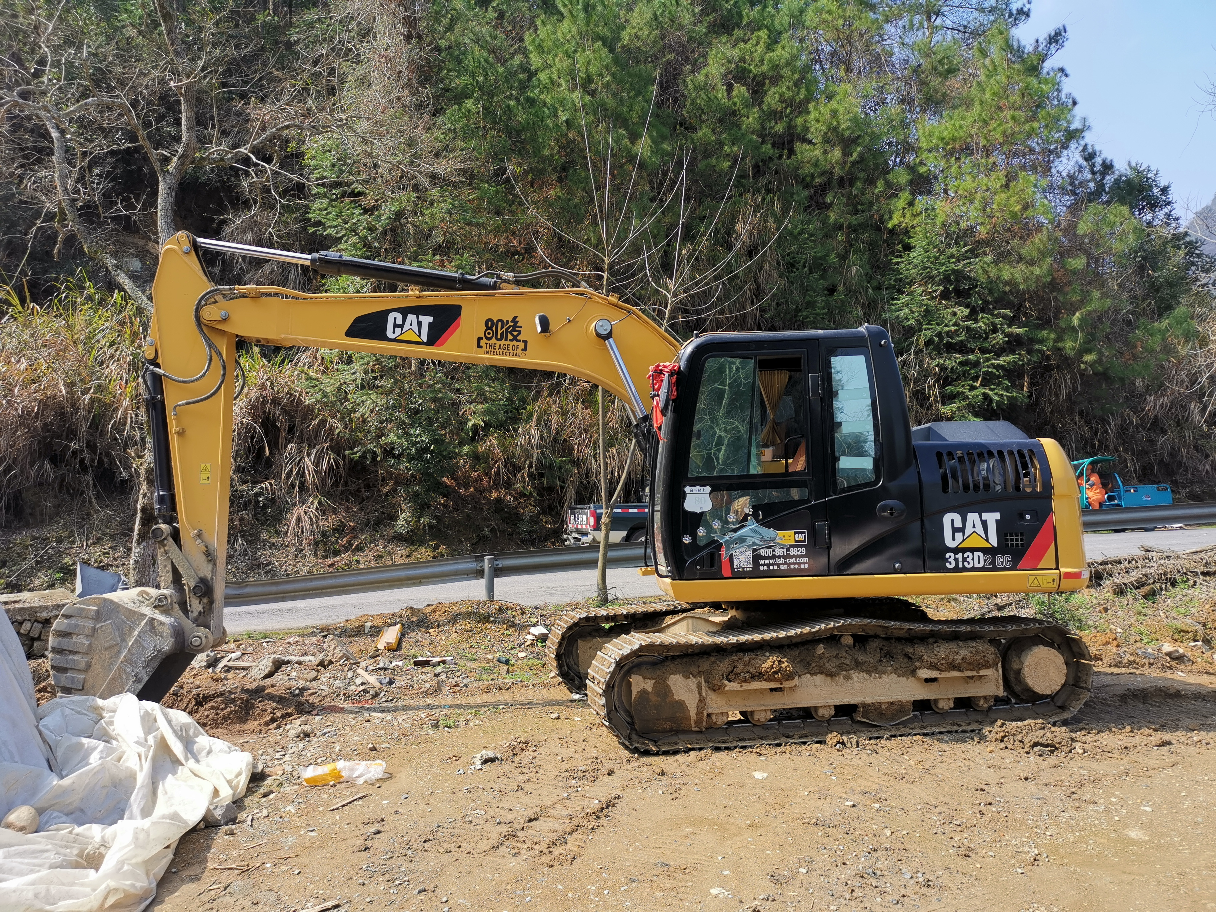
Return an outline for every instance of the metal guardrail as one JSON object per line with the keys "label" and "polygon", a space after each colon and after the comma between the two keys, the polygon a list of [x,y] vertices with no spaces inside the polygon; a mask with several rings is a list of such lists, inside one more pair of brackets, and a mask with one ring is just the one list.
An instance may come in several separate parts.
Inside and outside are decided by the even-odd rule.
{"label": "metal guardrail", "polygon": [[[399,588],[483,578],[485,558],[494,557],[494,576],[504,576],[594,568],[598,560],[598,546],[511,552],[493,555],[482,554],[287,578],[227,583],[224,604],[234,607]],[[1175,504],[1166,506],[1136,507],[1083,512],[1083,527],[1086,532],[1141,529],[1167,525],[1216,523],[1216,504]],[[642,544],[618,544],[609,547],[609,567],[635,567],[642,565],[643,549]]]}
{"label": "metal guardrail", "polygon": [[[483,554],[286,578],[226,583],[224,604],[233,607],[400,588],[443,582],[474,580],[482,576],[485,558],[494,557],[494,575],[505,576],[593,568],[598,564],[598,547],[558,548],[487,555]],[[609,567],[636,567],[642,564],[643,548],[642,544],[618,544],[609,547],[608,563]]]}
{"label": "metal guardrail", "polygon": [[1184,503],[1170,505],[1118,508],[1082,511],[1084,531],[1130,530],[1180,524],[1201,524],[1216,523],[1216,503]]}

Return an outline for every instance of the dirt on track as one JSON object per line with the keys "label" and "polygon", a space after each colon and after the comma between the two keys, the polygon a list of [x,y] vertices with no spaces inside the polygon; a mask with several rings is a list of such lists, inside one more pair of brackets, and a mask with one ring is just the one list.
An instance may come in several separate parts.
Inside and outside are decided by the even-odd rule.
{"label": "dirt on track", "polygon": [[[257,754],[272,775],[253,784],[234,827],[192,831],[183,838],[152,909],[304,910],[335,902],[344,910],[543,910],[792,909],[838,912],[867,909],[984,910],[1216,909],[1216,849],[1206,837],[1216,796],[1216,676],[1180,673],[1098,672],[1093,698],[1068,725],[1002,724],[986,735],[924,737],[642,757],[626,752],[586,706],[555,686],[521,682],[488,694],[440,688],[393,704],[318,714],[264,734],[211,729]],[[285,768],[339,758],[385,760],[394,777],[377,785],[302,786]],[[471,758],[489,748],[502,758],[474,771]]]}

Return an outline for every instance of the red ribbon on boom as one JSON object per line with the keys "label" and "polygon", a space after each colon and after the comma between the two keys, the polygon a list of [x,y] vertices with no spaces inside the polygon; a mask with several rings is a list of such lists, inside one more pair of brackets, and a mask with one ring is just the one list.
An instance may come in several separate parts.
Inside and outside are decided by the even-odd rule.
{"label": "red ribbon on boom", "polygon": [[652,399],[652,423],[660,440],[664,439],[661,432],[662,425],[671,403],[676,399],[676,382],[679,366],[675,363],[660,363],[652,366],[648,375],[651,388],[650,394]]}

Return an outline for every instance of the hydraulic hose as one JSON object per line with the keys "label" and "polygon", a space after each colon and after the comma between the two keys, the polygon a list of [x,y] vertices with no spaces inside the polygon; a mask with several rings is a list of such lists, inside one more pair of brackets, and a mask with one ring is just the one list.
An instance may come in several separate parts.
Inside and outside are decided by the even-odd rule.
{"label": "hydraulic hose", "polygon": [[214,360],[218,358],[220,366],[220,376],[216,385],[205,395],[177,403],[173,408],[171,414],[175,418],[179,407],[206,402],[218,393],[226,379],[227,368],[226,361],[218,347],[206,333],[201,318],[201,310],[213,297],[236,294],[237,290],[236,286],[219,286],[208,289],[197,299],[193,313],[195,325],[206,351],[206,362],[201,371],[193,377],[183,378],[172,374],[155,365],[149,364],[147,369],[160,377],[182,385],[190,385],[201,381],[209,372]]}

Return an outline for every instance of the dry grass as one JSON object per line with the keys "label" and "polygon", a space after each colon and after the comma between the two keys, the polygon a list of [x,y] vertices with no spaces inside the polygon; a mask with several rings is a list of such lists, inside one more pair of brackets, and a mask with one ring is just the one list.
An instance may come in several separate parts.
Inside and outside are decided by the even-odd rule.
{"label": "dry grass", "polygon": [[[552,486],[550,482],[557,482],[559,502],[553,505],[561,512],[576,502],[599,501],[598,448],[598,415],[594,385],[570,377],[564,382],[547,386],[535,400],[527,420],[518,427],[513,438],[498,444],[501,459],[495,461],[497,480],[506,484],[511,474],[522,469],[527,479],[536,487]],[[608,448],[606,455],[610,484],[616,485],[626,467],[632,430],[624,405],[613,397],[607,397]],[[641,476],[640,461],[635,454],[631,468],[635,479]]]}
{"label": "dry grass", "polygon": [[332,416],[324,414],[306,394],[303,380],[321,365],[319,353],[312,349],[268,358],[255,346],[241,355],[247,379],[247,389],[234,408],[234,495],[285,517],[284,545],[295,550],[312,547],[321,529],[322,497],[343,485],[348,478],[351,429]]}
{"label": "dry grass", "polygon": [[[582,381],[541,379],[516,371],[469,379],[471,392],[457,394],[458,408],[439,419],[459,441],[435,501],[411,503],[409,468],[351,455],[367,444],[366,407],[397,412],[395,379],[376,393],[383,398],[368,407],[357,393],[342,401],[317,394],[325,379],[348,356],[309,350],[278,351],[244,345],[239,355],[249,383],[235,408],[231,569],[234,577],[275,575],[416,559],[483,548],[501,550],[556,544],[566,504],[596,495],[595,389]],[[6,408],[0,439],[0,587],[31,586],[63,577],[76,543],[107,535],[106,564],[125,569],[125,561],[112,559],[128,549],[130,521],[145,445],[140,367],[141,315],[125,297],[98,289],[81,277],[38,306],[1,287],[0,334],[0,396]],[[509,384],[526,389],[520,418],[481,427],[490,408],[475,383],[492,392]],[[621,470],[628,450],[629,427],[615,405],[610,412],[612,475]],[[448,365],[441,383],[464,384],[461,365]],[[420,362],[405,377],[406,386],[431,368]],[[42,532],[64,539],[53,547]],[[68,528],[98,531],[67,535]]]}
{"label": "dry grass", "polygon": [[79,275],[42,307],[22,300],[9,288],[0,304],[0,399],[4,404],[4,420],[0,422],[0,523],[16,520],[43,521],[58,503],[82,499],[92,504],[98,496],[128,487],[134,476],[134,463],[141,451],[142,412],[137,376],[138,347],[142,334],[136,307],[120,293],[104,292]]}

